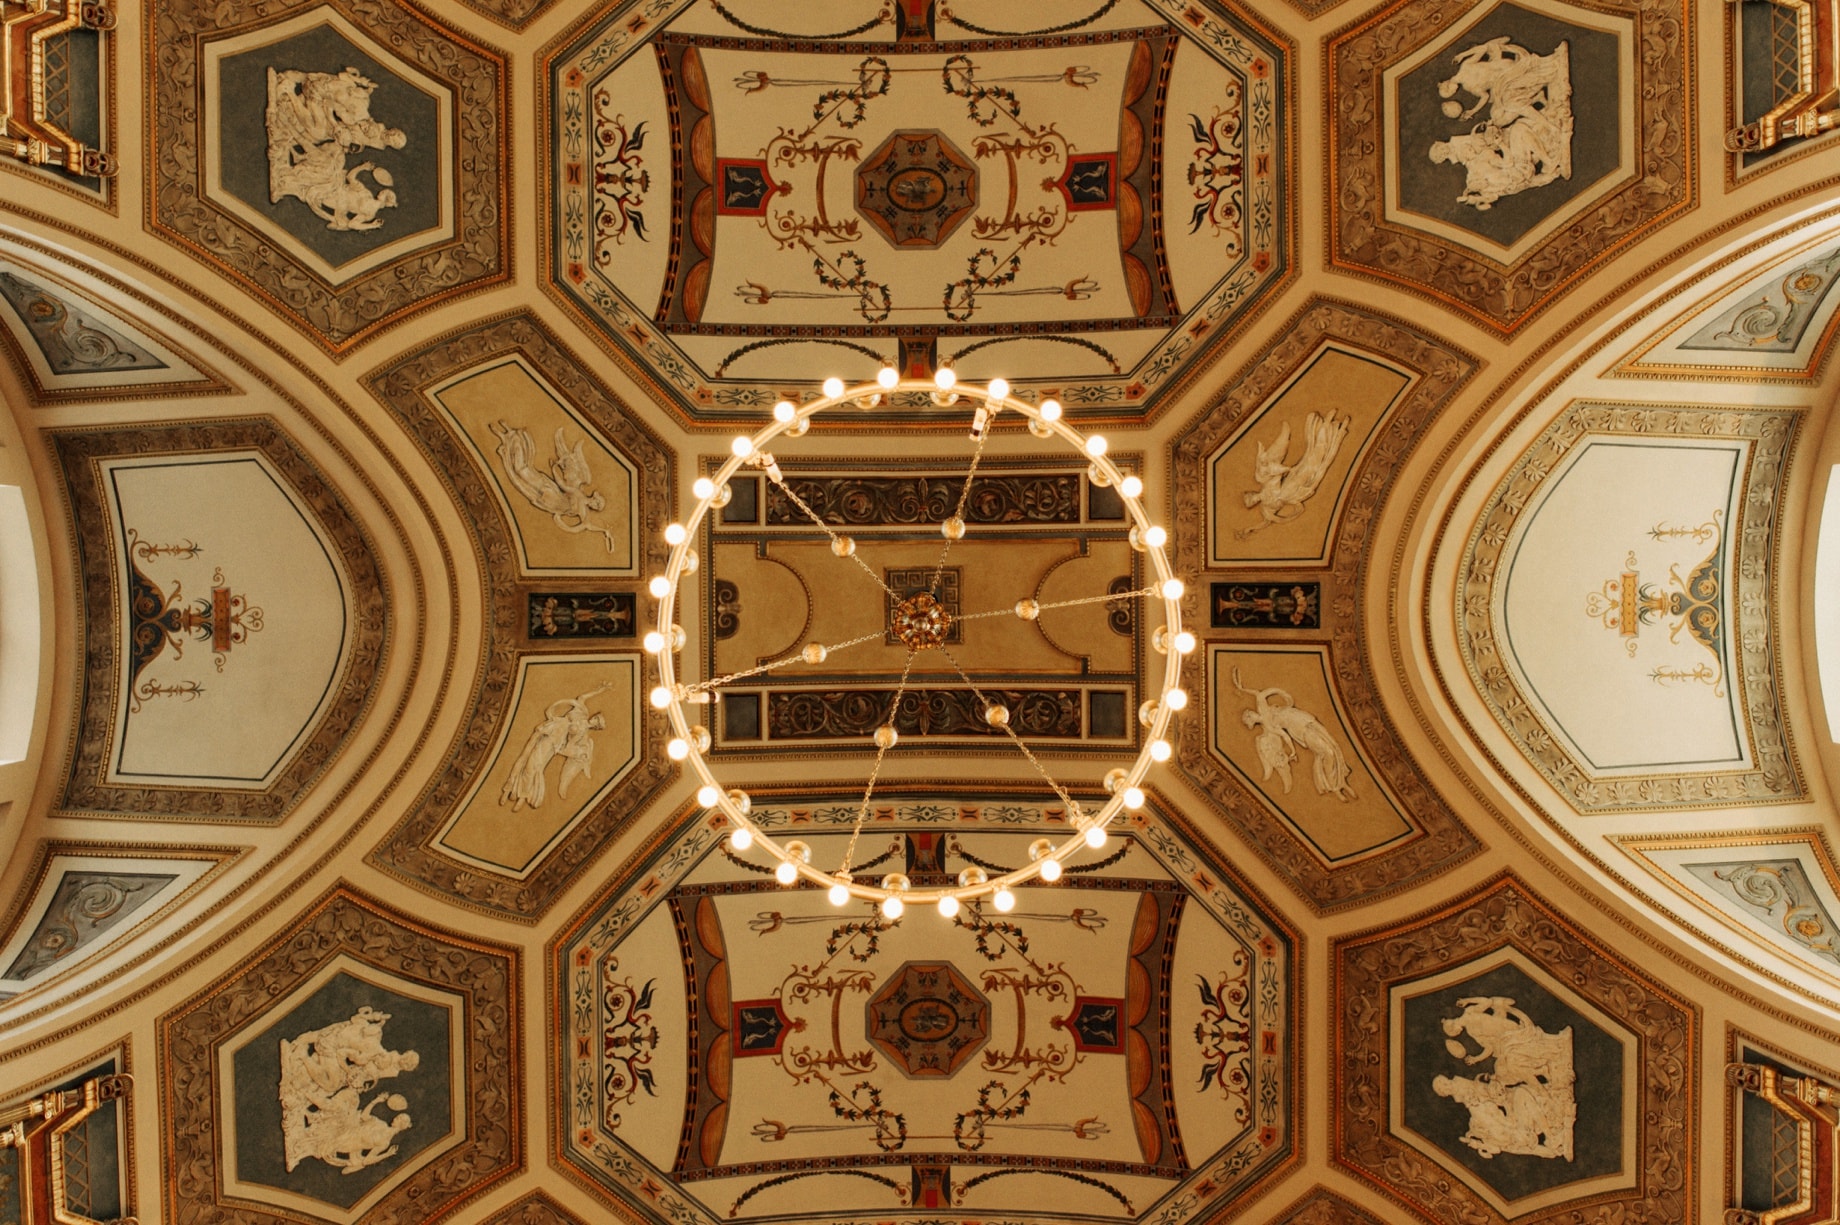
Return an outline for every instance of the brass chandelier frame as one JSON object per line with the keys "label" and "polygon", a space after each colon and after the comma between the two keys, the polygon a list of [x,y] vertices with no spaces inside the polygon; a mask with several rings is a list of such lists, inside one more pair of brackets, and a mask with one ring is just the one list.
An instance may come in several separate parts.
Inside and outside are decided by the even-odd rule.
{"label": "brass chandelier frame", "polygon": [[[848,388],[836,377],[825,381],[822,397],[801,405],[779,401],[766,427],[733,438],[730,457],[717,471],[694,482],[695,505],[684,520],[663,529],[671,550],[665,571],[649,581],[657,605],[656,626],[643,640],[659,671],[650,703],[667,717],[673,734],[666,751],[700,780],[697,802],[727,819],[734,852],[757,847],[775,861],[775,877],[786,887],[804,881],[827,890],[835,906],[856,898],[877,904],[887,919],[899,918],[908,904],[932,903],[949,919],[966,903],[990,902],[1002,912],[1015,906],[1014,887],[1036,879],[1051,883],[1060,877],[1067,860],[1107,842],[1107,828],[1123,814],[1144,806],[1143,779],[1173,753],[1166,735],[1172,717],[1189,704],[1180,682],[1182,661],[1196,646],[1194,635],[1182,629],[1181,601],[1186,588],[1169,563],[1166,529],[1153,523],[1143,505],[1143,481],[1113,464],[1103,435],[1084,435],[1067,425],[1060,404],[1047,398],[1038,406],[1012,396],[1004,379],[983,385],[959,384],[950,368],[941,368],[932,380],[902,379],[893,368],[883,368],[874,382]],[[1008,708],[986,696],[943,644],[949,619],[930,593],[899,594],[855,554],[855,540],[836,530],[794,492],[768,447],[775,439],[803,437],[820,414],[843,405],[870,409],[901,393],[922,393],[941,409],[971,408],[970,439],[976,444],[955,513],[939,524],[944,539],[934,585],[954,542],[967,535],[964,513],[986,442],[1007,412],[1017,414],[1036,438],[1063,440],[1088,462],[1087,479],[1118,490],[1129,524],[1129,544],[1147,556],[1156,581],[1150,587],[1041,605],[1026,597],[1009,609],[968,614],[959,621],[1010,615],[1034,621],[1044,608],[1154,596],[1163,603],[1164,621],[1150,639],[1164,659],[1161,687],[1138,711],[1146,739],[1131,764],[1111,769],[1103,778],[1104,803],[1090,812],[1056,780],[1010,725]],[[855,561],[895,604],[888,631],[909,648],[907,661],[887,717],[871,738],[877,750],[843,862],[829,871],[813,865],[808,843],[774,838],[752,820],[750,796],[719,781],[707,758],[711,736],[689,707],[709,707],[721,685],[802,662],[819,665],[833,652],[882,638],[885,630],[837,644],[808,643],[790,655],[729,675],[686,684],[677,677],[677,657],[688,639],[675,617],[680,581],[701,565],[692,543],[705,519],[731,499],[730,479],[743,469],[759,470],[829,537],[834,555]],[[993,876],[975,865],[962,870],[953,886],[915,888],[902,873],[889,873],[874,881],[856,879],[849,868],[884,760],[900,739],[894,724],[917,655],[928,649],[940,650],[982,705],[986,723],[1009,738],[1066,808],[1073,833],[1059,843],[1038,838],[1025,865]]]}

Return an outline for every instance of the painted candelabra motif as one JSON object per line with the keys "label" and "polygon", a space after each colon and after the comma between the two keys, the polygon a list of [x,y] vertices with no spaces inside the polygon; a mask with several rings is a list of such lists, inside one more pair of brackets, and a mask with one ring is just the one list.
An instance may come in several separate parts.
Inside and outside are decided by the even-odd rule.
{"label": "painted candelabra motif", "polygon": [[206,688],[194,680],[168,681],[142,675],[170,649],[172,660],[182,659],[187,641],[209,642],[217,672],[223,672],[232,649],[265,627],[263,610],[232,590],[221,568],[214,568],[210,594],[188,600],[183,593],[183,580],[175,579],[169,593],[142,568],[164,558],[185,561],[195,560],[205,549],[198,542],[159,543],[141,540],[133,528],[127,529],[130,628],[128,638],[130,713],[138,712],[146,702],[160,697],[191,701],[205,695]]}
{"label": "painted candelabra motif", "polygon": [[[1440,1075],[1433,1078],[1433,1091],[1468,1107],[1471,1124],[1460,1140],[1486,1159],[1506,1152],[1571,1160],[1576,1109],[1572,1032],[1569,1026],[1555,1034],[1542,1030],[1509,997],[1473,997],[1456,1001],[1461,1013],[1442,1022],[1448,1052],[1469,1067],[1492,1059],[1493,1070],[1470,1077]],[[1474,1052],[1460,1039],[1465,1036],[1480,1049]]]}
{"label": "painted candelabra motif", "polygon": [[[286,1167],[291,1172],[306,1158],[318,1159],[348,1174],[377,1164],[397,1154],[396,1137],[413,1125],[405,1096],[385,1091],[364,1099],[380,1082],[419,1067],[420,1055],[414,1050],[400,1052],[384,1049],[383,1029],[391,1016],[365,1005],[349,1019],[280,1041],[280,1094]],[[388,1119],[377,1113],[379,1106],[393,1112]]]}
{"label": "painted candelabra motif", "polygon": [[1718,697],[1725,694],[1722,511],[1715,511],[1704,523],[1684,525],[1657,523],[1648,534],[1657,541],[1690,540],[1702,544],[1712,542],[1711,551],[1682,578],[1677,565],[1669,568],[1670,591],[1655,583],[1643,583],[1635,551],[1626,553],[1625,568],[1617,578],[1605,580],[1600,589],[1586,594],[1583,612],[1623,637],[1628,657],[1635,658],[1642,629],[1673,617],[1668,633],[1670,642],[1677,641],[1683,629],[1712,656],[1712,663],[1700,663],[1690,668],[1663,665],[1650,672],[1650,679],[1661,686],[1693,682],[1710,686]]}
{"label": "painted candelabra motif", "polygon": [[[1535,55],[1504,36],[1465,49],[1454,57],[1458,70],[1438,85],[1443,115],[1452,120],[1471,120],[1486,108],[1488,112],[1470,131],[1430,145],[1431,162],[1461,164],[1467,172],[1466,186],[1458,201],[1485,212],[1501,198],[1571,177],[1573,128],[1569,44],[1562,41],[1550,55]],[[1462,105],[1460,94],[1476,98],[1469,106]]]}

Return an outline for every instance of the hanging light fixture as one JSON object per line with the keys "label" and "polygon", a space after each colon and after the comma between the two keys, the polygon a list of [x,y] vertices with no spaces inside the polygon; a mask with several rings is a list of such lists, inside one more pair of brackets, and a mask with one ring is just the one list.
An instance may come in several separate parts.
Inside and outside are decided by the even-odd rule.
{"label": "hanging light fixture", "polygon": [[[1056,881],[1074,856],[1105,846],[1108,828],[1121,814],[1144,806],[1142,784],[1150,769],[1170,758],[1169,720],[1189,704],[1179,679],[1183,658],[1195,649],[1195,636],[1182,628],[1180,603],[1186,588],[1168,563],[1168,531],[1151,521],[1143,506],[1144,481],[1113,464],[1103,435],[1083,435],[1066,424],[1060,404],[1047,398],[1038,406],[1013,397],[1004,379],[981,386],[959,383],[950,368],[941,368],[932,381],[903,380],[893,368],[882,368],[875,382],[847,388],[839,378],[826,379],[822,397],[798,407],[785,399],[774,405],[771,422],[753,434],[734,437],[726,463],[693,485],[695,504],[684,520],[663,529],[671,551],[665,572],[651,579],[648,589],[657,600],[657,627],[644,638],[644,648],[656,658],[659,679],[650,699],[669,721],[673,735],[666,752],[699,779],[698,804],[724,814],[735,853],[758,853],[774,861],[773,874],[783,886],[806,882],[826,890],[833,905],[855,898],[876,903],[888,919],[900,918],[907,906],[932,903],[948,919],[965,903],[989,901],[1000,912],[1014,908],[1015,887],[1031,880]],[[716,691],[728,683],[800,663],[818,665],[837,652],[883,638],[883,631],[833,644],[810,642],[792,654],[744,671],[687,683],[677,677],[677,656],[687,639],[674,617],[680,581],[700,568],[692,543],[703,520],[731,500],[730,478],[743,469],[759,470],[826,537],[835,556],[853,560],[892,603],[887,630],[909,653],[888,715],[870,737],[876,752],[843,861],[831,868],[813,863],[812,847],[800,840],[776,840],[752,821],[750,796],[719,781],[707,758],[711,735],[692,707],[708,708]],[[794,492],[768,445],[778,438],[803,438],[819,415],[842,404],[871,409],[902,393],[924,393],[940,408],[971,407],[971,459],[955,510],[938,524],[943,541],[935,572],[935,587],[953,545],[968,534],[965,512],[985,445],[1004,413],[1017,413],[1035,439],[1063,441],[1087,462],[1087,478],[1096,486],[1117,488],[1126,513],[1130,545],[1147,556],[1155,581],[1144,588],[1043,604],[1025,597],[1008,608],[953,617],[931,591],[896,593],[856,552],[856,541],[835,529]],[[894,723],[917,656],[939,650],[977,700],[987,726],[1010,740],[1067,810],[1073,832],[1059,843],[1043,838],[1031,845],[1027,864],[994,876],[976,866],[966,867],[949,887],[915,888],[901,872],[858,881],[851,872],[851,862],[884,760],[902,741]],[[1105,798],[1090,809],[1070,795],[1010,725],[1011,713],[1003,703],[986,696],[945,645],[953,622],[1010,615],[1031,622],[1047,609],[1130,599],[1161,600],[1165,622],[1150,635],[1153,647],[1165,658],[1159,692],[1138,709],[1147,739],[1133,761],[1110,769],[1100,781]]]}

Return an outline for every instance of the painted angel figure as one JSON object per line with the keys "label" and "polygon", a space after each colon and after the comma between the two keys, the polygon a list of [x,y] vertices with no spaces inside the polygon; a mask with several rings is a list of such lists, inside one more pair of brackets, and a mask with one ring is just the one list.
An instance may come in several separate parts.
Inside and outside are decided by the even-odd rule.
{"label": "painted angel figure", "polygon": [[566,799],[569,788],[577,778],[592,778],[594,744],[591,733],[606,728],[603,714],[588,711],[586,702],[611,686],[605,684],[578,696],[553,702],[545,709],[545,718],[533,729],[500,791],[499,805],[510,806],[514,813],[525,807],[540,808],[547,798],[546,770],[553,759],[560,757],[564,762],[557,785],[557,796]]}
{"label": "painted angel figure", "polygon": [[1271,443],[1258,445],[1253,476],[1259,487],[1243,494],[1244,504],[1260,511],[1261,521],[1234,534],[1241,541],[1259,530],[1295,520],[1303,513],[1304,505],[1317,491],[1346,438],[1350,419],[1311,412],[1306,417],[1303,455],[1289,463],[1284,460],[1292,439],[1290,423],[1283,425]]}
{"label": "painted angel figure", "polygon": [[1349,781],[1350,769],[1342,752],[1320,720],[1297,707],[1291,694],[1281,688],[1249,689],[1242,684],[1237,667],[1232,671],[1235,687],[1255,700],[1256,708],[1242,712],[1242,722],[1255,733],[1255,745],[1266,780],[1277,772],[1286,795],[1292,788],[1291,765],[1297,760],[1299,743],[1311,752],[1313,781],[1319,794],[1334,795],[1345,802],[1356,798]]}
{"label": "painted angel figure", "polygon": [[535,467],[536,450],[529,432],[500,421],[489,425],[498,442],[496,449],[508,480],[537,510],[550,514],[557,526],[570,533],[597,532],[604,537],[608,552],[615,552],[615,538],[611,530],[590,517],[606,508],[604,495],[589,491],[592,479],[584,452],[585,440],[577,442],[572,448],[567,444],[565,429],[559,426],[554,435],[554,455],[546,472]]}

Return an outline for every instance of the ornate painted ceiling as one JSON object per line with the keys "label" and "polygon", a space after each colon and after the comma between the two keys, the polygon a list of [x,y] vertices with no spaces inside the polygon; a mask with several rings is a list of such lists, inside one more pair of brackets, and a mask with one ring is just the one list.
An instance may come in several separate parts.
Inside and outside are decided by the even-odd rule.
{"label": "ornate painted ceiling", "polygon": [[[142,5],[0,3],[0,1225],[142,1222],[1114,1225],[1840,1222],[1840,831],[1833,816],[1840,635],[1840,517],[1826,512],[1840,451],[1840,155],[1836,0],[1289,0],[809,0],[148,0]],[[1015,902],[896,918],[778,883],[671,760],[646,650],[665,535],[737,433],[881,367],[1010,385],[1107,440],[1168,532],[1195,647],[1169,756],[1109,841]],[[1155,576],[1104,473],[1002,416],[970,446],[967,408],[906,391],[835,412],[731,481],[678,599],[680,669],[736,676],[704,707],[709,759],[764,831],[919,887],[1022,865],[1143,746],[1166,655],[1139,593]],[[953,618],[941,650],[905,651],[889,609],[923,589]]]}

